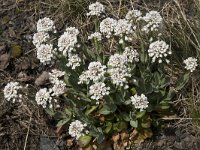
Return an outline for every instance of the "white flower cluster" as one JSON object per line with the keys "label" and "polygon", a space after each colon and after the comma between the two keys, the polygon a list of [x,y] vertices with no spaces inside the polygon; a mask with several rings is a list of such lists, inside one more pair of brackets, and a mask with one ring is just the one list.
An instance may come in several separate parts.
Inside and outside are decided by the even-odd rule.
{"label": "white flower cluster", "polygon": [[90,94],[92,99],[97,100],[97,104],[99,104],[98,100],[102,99],[104,97],[102,96],[109,95],[109,93],[110,87],[106,87],[105,83],[101,82],[98,82],[94,83],[94,84],[90,86],[89,90],[89,94]]}
{"label": "white flower cluster", "polygon": [[90,40],[93,39],[97,39],[97,41],[101,41],[102,37],[101,33],[97,32],[94,33],[88,36],[89,41]]}
{"label": "white flower cluster", "polygon": [[84,71],[79,77],[79,81],[78,84],[80,84],[84,83],[88,84],[91,79],[93,82],[97,82],[104,79],[104,75],[106,72],[106,66],[103,65],[99,62],[91,62],[88,67],[88,70]]}
{"label": "white flower cluster", "polygon": [[127,20],[132,21],[130,20],[136,19],[136,21],[141,19],[142,14],[141,11],[133,9],[134,10],[129,10],[125,17]]}
{"label": "white flower cluster", "polygon": [[54,96],[58,96],[62,95],[65,91],[66,90],[66,86],[65,82],[59,79],[60,77],[64,76],[65,72],[59,71],[61,70],[53,69],[49,74],[49,79],[50,81],[53,85],[53,87],[49,90],[53,93],[50,95]]}
{"label": "white flower cluster", "polygon": [[70,67],[74,70],[76,67],[80,66],[81,59],[80,58],[77,54],[74,54],[74,52],[76,52],[75,46],[76,47],[78,47],[78,39],[77,37],[79,33],[79,30],[74,27],[69,27],[67,28],[66,28],[65,32],[62,34],[58,40],[58,49],[64,56],[68,57],[68,64],[67,62],[66,66]]}
{"label": "white flower cluster", "polygon": [[113,54],[115,55],[110,56],[109,60],[107,66],[108,64],[108,72],[110,75],[111,79],[114,85],[115,84],[117,86],[124,86],[126,90],[128,87],[127,83],[128,83],[126,78],[129,77],[131,77],[130,70],[131,69],[127,66],[128,60],[126,56],[117,54]]}
{"label": "white flower cluster", "polygon": [[57,82],[57,79],[58,81],[60,77],[64,76],[65,72],[61,71],[57,69],[55,69],[51,70],[51,72],[49,74],[49,79],[51,83],[53,83]]}
{"label": "white flower cluster", "polygon": [[38,20],[37,25],[37,31],[40,32],[45,32],[54,31],[55,33],[55,28],[54,23],[50,18],[44,17],[46,18],[40,19]]}
{"label": "white flower cluster", "polygon": [[127,61],[130,63],[133,63],[134,61],[137,62],[139,61],[139,54],[136,50],[131,47],[125,47],[125,49],[123,53],[123,55],[127,57]]}
{"label": "white flower cluster", "polygon": [[133,96],[131,96],[131,101],[133,105],[134,105],[136,109],[140,109],[140,111],[142,111],[148,107],[148,103],[149,103],[146,96],[143,94],[140,95],[142,96],[138,96],[137,94]]}
{"label": "white flower cluster", "polygon": [[81,58],[76,54],[70,54],[68,58],[68,62],[66,66],[70,67],[74,70],[76,67],[80,66]]}
{"label": "white flower cluster", "polygon": [[122,37],[124,35],[132,34],[133,33],[133,29],[135,29],[135,27],[133,27],[131,23],[125,19],[119,19],[117,22],[116,27],[115,25],[114,31],[115,33],[114,34]]}
{"label": "white flower cluster", "polygon": [[192,57],[187,58],[185,61],[184,59],[185,66],[186,64],[185,68],[191,72],[192,72],[196,69],[197,65],[197,59]]}
{"label": "white flower cluster", "polygon": [[51,91],[48,91],[47,88],[42,88],[44,89],[40,89],[36,94],[35,99],[38,105],[40,105],[44,108],[46,108],[48,103],[50,104],[50,109],[52,107],[51,102],[52,98],[51,95]]}
{"label": "white flower cluster", "polygon": [[[148,51],[149,58],[150,57],[152,58],[152,62],[155,62],[158,58],[158,62],[161,63],[162,63],[163,60],[161,59],[164,58],[171,54],[171,51],[169,49],[169,45],[165,43],[167,42],[163,41],[157,40],[159,41],[156,41],[150,44]],[[168,63],[169,63],[169,60],[167,59],[164,60]]]}
{"label": "white flower cluster", "polygon": [[64,34],[62,34],[58,40],[58,50],[62,52],[64,56],[68,56],[70,52],[71,53],[74,49],[74,48],[78,41],[77,40],[77,36],[73,34],[71,34],[68,32],[64,32]]}
{"label": "white flower cluster", "polygon": [[38,47],[37,48],[37,57],[40,61],[42,63],[46,64],[50,63],[52,58],[54,57],[53,54],[54,48],[53,50],[53,45],[51,44],[42,44]]}
{"label": "white flower cluster", "polygon": [[[62,95],[65,91],[66,90],[66,86],[65,82],[59,79],[60,77],[64,76],[65,72],[60,71],[56,69],[53,69],[49,74],[49,79],[50,81],[53,85],[54,86],[49,89],[45,88],[39,90],[36,94],[35,101],[36,99],[37,104],[43,106],[41,107],[46,108],[48,104],[51,109],[53,106],[52,102],[54,101],[55,103],[59,102],[54,98],[54,96],[58,96]],[[59,107],[58,103],[56,106],[57,107]]]}
{"label": "white flower cluster", "polygon": [[57,80],[57,83],[56,81],[51,89],[52,92],[54,92],[50,95],[55,96],[59,96],[63,94],[64,94],[65,90],[66,90],[66,86],[65,82],[61,80]]}
{"label": "white flower cluster", "polygon": [[82,137],[84,134],[85,126],[86,128],[87,124],[83,124],[81,121],[77,120],[76,120],[72,122],[71,123],[69,127],[69,135],[70,135],[75,138],[76,138],[77,141],[81,135]]}
{"label": "white flower cluster", "polygon": [[148,13],[143,17],[142,16],[142,20],[144,20],[147,24],[142,28],[142,32],[143,31],[147,33],[150,31],[158,31],[158,29],[162,26],[163,22],[163,18],[161,16],[159,12],[155,11],[151,11]]}
{"label": "white flower cluster", "polygon": [[89,4],[89,8],[90,12],[86,14],[88,15],[86,16],[100,16],[103,12],[104,14],[105,9],[103,5],[101,3],[97,2],[95,3],[94,3],[90,5]]}
{"label": "white flower cluster", "polygon": [[33,43],[36,48],[39,47],[40,47],[41,44],[45,42],[47,42],[47,41],[50,37],[48,33],[44,32],[37,32],[39,33],[35,33],[33,36]]}
{"label": "white flower cluster", "polygon": [[107,18],[103,20],[102,21],[100,24],[100,32],[106,35],[107,38],[110,38],[111,34],[112,35],[117,24],[117,20],[116,20],[112,18],[108,18],[110,17]]}
{"label": "white flower cluster", "polygon": [[4,98],[8,101],[12,101],[14,104],[16,101],[21,102],[22,95],[20,94],[18,94],[18,90],[23,88],[21,87],[23,86],[20,86],[18,82],[9,82],[4,88],[3,93],[4,91]]}
{"label": "white flower cluster", "polygon": [[40,61],[41,63],[45,64],[49,64],[51,61],[53,57],[53,53],[54,51],[53,46],[52,44],[48,44],[46,43],[50,37],[48,33],[50,31],[56,32],[55,29],[54,23],[50,18],[44,17],[46,18],[40,19],[38,20],[37,25],[37,34],[36,32],[33,36],[33,44],[35,45],[37,52],[37,57]]}

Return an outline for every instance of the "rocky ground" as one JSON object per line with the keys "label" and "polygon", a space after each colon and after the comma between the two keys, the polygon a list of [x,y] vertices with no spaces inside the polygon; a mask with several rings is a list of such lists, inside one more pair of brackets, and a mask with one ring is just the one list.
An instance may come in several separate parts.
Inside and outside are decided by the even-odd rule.
{"label": "rocky ground", "polygon": [[[32,36],[36,29],[35,24],[39,17],[51,15],[50,6],[46,3],[42,3],[38,0],[33,1],[31,0],[0,0],[0,74],[0,150],[12,150],[16,149],[21,150],[21,149],[38,150],[38,149],[45,150],[56,149],[54,150],[67,149],[65,146],[65,142],[58,140],[55,134],[54,121],[46,115],[44,111],[35,104],[33,100],[28,101],[21,104],[8,104],[3,98],[2,88],[10,81],[16,80],[25,85],[30,84],[29,94],[31,95],[31,91],[37,90],[37,85],[35,85],[35,81],[45,69],[39,63],[35,56],[35,51],[31,41]],[[196,150],[200,149],[200,138],[191,125],[190,121],[170,124],[167,128],[155,135],[154,135],[153,139],[147,141],[140,145],[134,145],[132,149],[153,150]],[[62,22],[59,27],[62,28]],[[57,21],[58,19],[60,16],[57,17]]]}

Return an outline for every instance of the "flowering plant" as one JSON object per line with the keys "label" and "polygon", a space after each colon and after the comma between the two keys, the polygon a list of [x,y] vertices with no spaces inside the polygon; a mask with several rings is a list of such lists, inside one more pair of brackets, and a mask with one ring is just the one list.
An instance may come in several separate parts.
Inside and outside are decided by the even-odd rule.
{"label": "flowering plant", "polygon": [[[58,121],[57,126],[64,128],[65,134],[79,141],[79,144],[84,147],[93,141],[99,143],[113,135],[125,131],[129,131],[129,135],[134,142],[143,140],[152,136],[152,127],[160,127],[159,120],[162,116],[168,115],[172,111],[171,106],[171,101],[176,90],[180,90],[187,82],[189,78],[189,72],[184,75],[180,80],[175,83],[170,82],[170,75],[167,70],[172,52],[170,45],[165,42],[162,36],[163,26],[163,19],[158,11],[150,11],[144,15],[138,10],[130,10],[123,19],[119,19],[103,16],[106,10],[102,4],[97,2],[89,6],[90,12],[87,13],[88,19],[95,19],[94,27],[95,31],[89,35],[87,40],[83,40],[78,29],[74,27],[67,27],[62,35],[58,37],[55,26],[52,20],[48,18],[40,19],[37,24],[37,31],[39,32],[34,34],[33,41],[37,51],[37,57],[44,66],[56,61],[60,66],[60,70],[54,69],[48,74],[52,87],[40,89],[36,94],[36,102],[41,106]],[[197,66],[197,60],[191,57],[184,61],[187,70],[194,71]],[[137,131],[135,135],[131,136],[132,131]],[[59,106],[64,103],[63,107]]]}

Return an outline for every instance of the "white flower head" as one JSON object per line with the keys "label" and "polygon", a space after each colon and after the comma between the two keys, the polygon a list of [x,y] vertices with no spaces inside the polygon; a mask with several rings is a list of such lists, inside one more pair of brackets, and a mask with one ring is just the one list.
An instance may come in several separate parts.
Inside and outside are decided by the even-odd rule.
{"label": "white flower head", "polygon": [[89,41],[90,40],[93,39],[97,39],[97,41],[101,41],[102,37],[101,33],[97,32],[94,33],[88,36]]}
{"label": "white flower head", "polygon": [[55,31],[55,28],[54,23],[50,18],[44,17],[46,18],[40,19],[38,20],[37,25],[37,30],[38,32],[42,32]]}
{"label": "white flower head", "polygon": [[51,102],[52,98],[50,93],[52,92],[50,91],[48,91],[47,88],[42,88],[44,89],[40,89],[36,94],[35,99],[38,105],[40,105],[44,108],[46,108],[48,103],[51,105]]}
{"label": "white flower head", "polygon": [[82,73],[79,77],[79,81],[78,84],[84,84],[82,83],[89,84],[90,80],[89,74],[88,70],[83,72]]}
{"label": "white flower head", "polygon": [[163,22],[163,18],[161,16],[159,12],[155,11],[151,11],[148,13],[143,17],[142,16],[142,20],[144,20],[147,24],[142,28],[142,32],[143,31],[147,33],[150,31],[158,31],[158,29],[162,26]]}
{"label": "white flower head", "polygon": [[69,127],[69,135],[70,135],[75,138],[76,138],[77,141],[81,135],[82,137],[84,134],[85,127],[88,125],[82,123],[81,121],[77,120],[76,120],[72,122],[71,123]]}
{"label": "white flower head", "polygon": [[89,90],[89,94],[90,94],[92,99],[97,100],[97,104],[98,102],[98,100],[102,99],[105,95],[109,95],[109,93],[110,87],[106,87],[105,83],[101,82],[98,82],[94,83],[94,84],[90,86]]}
{"label": "white flower head", "polygon": [[107,65],[113,67],[120,67],[121,68],[122,67],[123,69],[124,65],[126,65],[128,61],[128,60],[126,56],[118,54],[113,54],[115,55],[111,55],[110,57]]}
{"label": "white flower head", "polygon": [[60,36],[60,38],[58,40],[58,50],[62,52],[64,56],[67,56],[69,52],[70,54],[72,50],[73,52],[75,45],[76,47],[77,42],[77,38],[76,33],[72,34],[68,32],[64,32],[64,34]]}
{"label": "white flower head", "polygon": [[127,65],[128,61],[127,56],[116,54],[113,55],[110,56],[107,66],[108,64],[108,73],[109,73],[113,84],[115,84],[117,86],[125,86],[123,87],[128,88],[127,82],[128,84],[127,77],[131,77],[130,70],[130,69]]}
{"label": "white flower head", "polygon": [[72,70],[76,69],[76,67],[80,66],[81,58],[76,54],[70,54],[68,57],[68,62],[66,66],[71,67],[71,69],[74,69]]}
{"label": "white flower head", "polygon": [[133,19],[139,20],[140,19],[142,15],[141,11],[133,9],[134,10],[129,10],[125,17],[127,20],[131,21]]}
{"label": "white flower head", "polygon": [[33,44],[37,47],[38,47],[45,42],[47,42],[47,41],[50,37],[48,33],[44,32],[37,32],[39,33],[35,33],[33,36]]}
{"label": "white flower head", "polygon": [[49,74],[49,79],[52,84],[56,83],[59,79],[61,77],[65,75],[65,72],[63,71],[61,71],[57,69],[55,69],[51,70],[51,72]]}
{"label": "white flower head", "polygon": [[107,38],[111,38],[110,37],[114,31],[115,28],[117,24],[117,20],[116,20],[112,18],[108,18],[110,17],[107,18],[103,20],[102,21],[100,24],[100,31],[101,33],[106,35]]}
{"label": "white flower head", "polygon": [[131,47],[125,47],[125,52],[124,50],[123,55],[127,57],[128,62],[131,63],[135,61],[136,62],[140,61],[139,60],[139,54],[136,50]]}
{"label": "white flower head", "polygon": [[53,54],[54,50],[53,49],[53,45],[51,44],[42,44],[38,47],[37,48],[37,57],[40,61],[40,62],[45,64],[51,62],[52,58],[54,57]]}
{"label": "white flower head", "polygon": [[117,22],[116,26],[114,27],[114,31],[115,33],[114,34],[121,37],[124,35],[127,35],[132,34],[135,28],[135,27],[132,26],[132,23],[131,23],[125,19],[119,19]]}
{"label": "white flower head", "polygon": [[94,3],[90,5],[89,4],[89,8],[90,12],[86,14],[88,15],[86,16],[99,16],[103,13],[105,12],[105,8],[104,7],[101,3],[97,2],[95,3]]}
{"label": "white flower head", "polygon": [[190,57],[184,60],[184,64],[186,65],[185,68],[191,72],[193,72],[196,68],[198,66],[197,63],[197,59],[192,57]]}
{"label": "white flower head", "polygon": [[54,84],[52,88],[51,89],[52,93],[53,91],[52,96],[59,96],[63,94],[64,94],[65,90],[66,90],[66,86],[65,82],[61,80],[57,80]]}
{"label": "white flower head", "polygon": [[[165,58],[172,53],[171,52],[169,49],[169,45],[164,41],[157,40],[159,41],[156,41],[150,44],[148,51],[149,58],[150,57],[152,58],[152,62],[155,62],[157,59],[160,64],[163,60]],[[169,62],[169,60],[167,59],[164,60],[167,62]]]}
{"label": "white flower head", "polygon": [[120,86],[125,88],[126,89],[129,87],[128,84],[127,78],[130,77],[131,77],[130,70],[130,68],[126,67],[122,68],[124,67],[119,68],[121,67],[117,68],[110,68],[109,67],[108,72],[110,75],[112,83],[116,85],[116,86]]}
{"label": "white flower head", "polygon": [[74,27],[67,27],[65,31],[67,33],[71,35],[72,36],[78,36],[79,32],[80,33],[78,29]]}
{"label": "white flower head", "polygon": [[4,91],[4,98],[8,101],[12,101],[14,104],[16,101],[21,102],[21,94],[18,94],[18,90],[23,88],[21,87],[23,86],[20,86],[18,82],[9,82],[4,88],[3,93]]}
{"label": "white flower head", "polygon": [[88,84],[90,80],[94,81],[95,82],[101,80],[105,79],[104,78],[104,74],[106,73],[106,66],[103,65],[99,62],[91,62],[88,67],[88,70],[87,70],[80,75],[79,78],[79,84],[85,83]]}
{"label": "white flower head", "polygon": [[131,96],[131,101],[133,105],[134,105],[136,109],[140,109],[140,111],[142,111],[148,107],[148,103],[149,103],[146,96],[144,94],[140,94],[142,95],[140,96],[136,94],[137,95]]}

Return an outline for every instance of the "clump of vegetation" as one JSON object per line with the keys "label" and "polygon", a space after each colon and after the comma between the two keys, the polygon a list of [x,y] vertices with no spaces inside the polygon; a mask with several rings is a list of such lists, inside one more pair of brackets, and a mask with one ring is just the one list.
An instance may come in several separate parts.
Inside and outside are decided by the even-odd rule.
{"label": "clump of vegetation", "polygon": [[[57,120],[57,127],[62,128],[64,135],[73,138],[82,147],[91,147],[95,142],[99,144],[106,140],[112,139],[115,143],[119,137],[114,136],[119,132],[122,140],[127,140],[125,147],[130,146],[131,142],[140,143],[153,135],[152,128],[158,128],[162,125],[160,119],[173,113],[171,105],[175,92],[181,90],[189,80],[190,73],[195,71],[197,65],[197,59],[189,55],[182,63],[186,68],[182,71],[182,77],[178,80],[172,83],[170,80],[171,76],[168,70],[170,63],[170,58],[174,51],[170,44],[166,43],[162,35],[165,29],[165,25],[162,17],[158,11],[150,11],[145,14],[138,10],[130,10],[123,19],[118,19],[113,16],[106,17],[105,6],[98,2],[89,5],[88,20],[94,20],[94,24],[89,32],[88,39],[83,39],[78,29],[74,27],[67,27],[62,35],[58,35],[53,21],[49,18],[40,19],[37,24],[37,33],[34,34],[33,41],[37,51],[37,57],[42,64],[46,66],[56,63],[60,66],[60,69],[53,69],[49,74],[50,86],[40,89],[36,94],[35,99],[38,105],[40,105],[52,116]],[[8,84],[4,91],[5,98],[8,97],[10,101],[13,97],[17,97],[16,89]]]}

